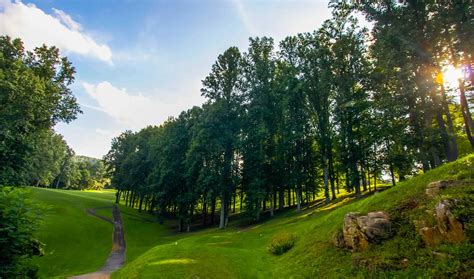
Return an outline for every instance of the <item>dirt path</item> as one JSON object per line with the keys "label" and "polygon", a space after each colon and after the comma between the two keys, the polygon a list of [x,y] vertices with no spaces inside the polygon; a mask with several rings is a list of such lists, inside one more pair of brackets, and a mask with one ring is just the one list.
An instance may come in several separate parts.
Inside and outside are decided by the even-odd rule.
{"label": "dirt path", "polygon": [[[87,209],[86,212],[91,215],[108,222],[114,224],[113,237],[113,241],[112,250],[106,262],[102,268],[96,272],[72,277],[70,278],[77,279],[95,279],[110,278],[110,274],[115,271],[121,268],[124,262],[125,258],[125,250],[126,248],[124,235],[123,226],[119,209],[115,204],[113,207],[104,207]],[[112,208],[113,220],[111,220],[103,216],[97,214],[95,210],[98,209],[103,209],[106,208]]]}

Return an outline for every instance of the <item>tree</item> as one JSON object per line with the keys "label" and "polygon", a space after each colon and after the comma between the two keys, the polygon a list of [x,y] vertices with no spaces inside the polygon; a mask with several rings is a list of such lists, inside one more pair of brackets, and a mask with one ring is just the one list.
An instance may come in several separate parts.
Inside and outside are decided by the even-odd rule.
{"label": "tree", "polygon": [[228,209],[230,197],[232,192],[235,187],[232,177],[233,173],[232,168],[232,164],[234,160],[236,146],[237,136],[239,130],[238,121],[240,95],[239,90],[239,80],[241,69],[241,55],[237,47],[231,47],[218,57],[217,61],[212,67],[211,73],[202,81],[203,87],[201,90],[202,95],[208,98],[210,103],[214,103],[215,113],[214,115],[218,121],[217,125],[213,128],[218,129],[215,134],[218,136],[218,150],[222,153],[221,174],[219,184],[219,189],[221,201],[221,211],[219,228],[225,228],[228,220]]}
{"label": "tree", "polygon": [[68,59],[59,55],[59,50],[55,47],[48,47],[44,46],[37,48],[32,52],[26,52],[20,39],[13,40],[7,36],[0,36],[0,101],[1,105],[0,110],[0,156],[0,185],[10,184],[11,185],[26,184],[28,180],[27,168],[30,163],[31,154],[35,148],[35,139],[38,133],[49,129],[59,122],[70,122],[81,112],[75,98],[68,87],[74,80],[75,71]]}
{"label": "tree", "polygon": [[[277,87],[276,91],[280,91],[276,102],[280,102],[282,116],[281,123],[282,128],[279,132],[284,146],[284,168],[286,175],[284,178],[288,184],[295,188],[297,197],[297,210],[301,210],[302,196],[303,190],[314,192],[316,180],[315,174],[314,135],[311,123],[309,100],[305,85],[305,80],[300,77],[300,73],[304,73],[302,59],[299,55],[301,44],[297,37],[288,37],[280,43],[280,48],[278,66],[275,76]],[[319,148],[323,148],[320,144]]]}

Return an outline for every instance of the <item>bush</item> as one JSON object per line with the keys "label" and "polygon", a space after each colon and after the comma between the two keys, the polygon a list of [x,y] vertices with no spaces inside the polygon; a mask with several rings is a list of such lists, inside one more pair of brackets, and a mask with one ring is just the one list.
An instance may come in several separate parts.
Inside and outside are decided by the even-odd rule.
{"label": "bush", "polygon": [[268,249],[271,253],[276,255],[280,255],[286,252],[291,249],[294,245],[296,240],[296,235],[287,233],[283,233],[278,235],[271,240],[269,244]]}
{"label": "bush", "polygon": [[39,221],[39,208],[28,198],[28,194],[26,190],[18,188],[6,187],[0,187],[0,278],[33,278],[37,277],[37,267],[31,264],[30,259],[34,256],[42,255],[42,248],[43,244],[36,238],[36,234]]}

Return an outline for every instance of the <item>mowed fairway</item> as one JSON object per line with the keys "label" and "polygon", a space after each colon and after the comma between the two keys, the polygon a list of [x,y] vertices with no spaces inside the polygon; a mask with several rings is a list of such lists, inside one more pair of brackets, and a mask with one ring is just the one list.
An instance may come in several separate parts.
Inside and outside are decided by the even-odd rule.
{"label": "mowed fairway", "polygon": [[88,192],[44,189],[45,188],[31,188],[34,198],[46,206],[40,230],[40,240],[47,245],[44,247],[45,255],[35,260],[40,267],[39,277],[63,277],[95,271],[103,265],[111,249],[111,237],[114,226],[88,214],[84,211],[89,208],[112,205],[114,195],[113,191]]}
{"label": "mowed fairway", "polygon": [[[45,255],[34,260],[40,267],[39,275],[43,278],[55,277],[60,278],[92,272],[98,270],[104,264],[111,249],[113,225],[88,214],[84,211],[88,208],[111,206],[115,199],[115,191],[88,191],[56,190],[31,187],[33,198],[46,207],[44,211],[43,221],[40,230],[40,240],[47,245],[44,247]],[[137,212],[137,210],[120,206],[121,213],[124,226],[127,247],[126,254],[126,262],[134,259],[162,241],[162,236],[166,236],[169,232],[168,228],[155,222],[151,215]],[[111,210],[105,209],[99,209],[96,213],[107,217],[111,217]]]}

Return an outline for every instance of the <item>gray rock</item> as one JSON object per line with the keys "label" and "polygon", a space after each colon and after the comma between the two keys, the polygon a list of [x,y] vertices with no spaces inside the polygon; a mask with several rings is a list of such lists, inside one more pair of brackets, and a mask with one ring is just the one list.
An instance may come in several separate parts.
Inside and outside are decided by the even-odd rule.
{"label": "gray rock", "polygon": [[[363,250],[371,243],[377,242],[384,239],[390,238],[392,235],[392,227],[387,213],[383,212],[371,212],[366,215],[361,215],[358,213],[353,212],[346,214],[342,231],[345,247],[355,250]],[[338,243],[338,247],[342,245]]]}

